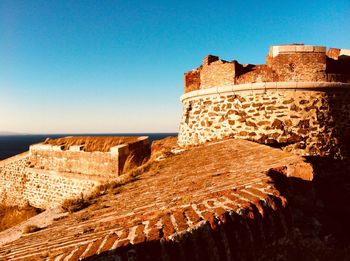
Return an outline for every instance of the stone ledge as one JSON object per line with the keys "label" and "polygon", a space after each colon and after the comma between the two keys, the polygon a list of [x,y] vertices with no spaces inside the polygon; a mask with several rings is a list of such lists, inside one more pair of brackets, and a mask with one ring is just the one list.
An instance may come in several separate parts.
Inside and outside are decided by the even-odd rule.
{"label": "stone ledge", "polygon": [[33,168],[28,168],[28,167],[24,169],[26,170],[24,171],[34,173],[40,174],[44,174],[46,175],[53,176],[67,178],[79,181],[84,180],[91,181],[96,183],[96,185],[106,182],[109,178],[111,179],[113,178],[109,176],[103,177],[95,175],[76,173],[66,172],[62,172],[50,170],[45,170]]}
{"label": "stone ledge", "polygon": [[270,49],[270,56],[275,57],[281,54],[285,54],[302,53],[325,53],[326,51],[326,47],[324,46],[317,46],[299,45],[281,45],[277,46],[271,46]]}
{"label": "stone ledge", "polygon": [[346,56],[350,56],[350,50],[348,49],[340,49],[340,51],[339,56],[343,56],[341,55]]}
{"label": "stone ledge", "polygon": [[332,82],[257,82],[259,83],[254,83],[240,84],[221,87],[215,87],[207,89],[199,90],[194,91],[186,93],[179,98],[182,103],[185,100],[195,98],[202,96],[209,96],[226,94],[234,94],[238,92],[250,91],[253,92],[258,91],[277,90],[275,91],[283,90],[288,91],[292,90],[305,91],[324,91],[329,88],[336,89],[346,89],[350,88],[350,83]]}

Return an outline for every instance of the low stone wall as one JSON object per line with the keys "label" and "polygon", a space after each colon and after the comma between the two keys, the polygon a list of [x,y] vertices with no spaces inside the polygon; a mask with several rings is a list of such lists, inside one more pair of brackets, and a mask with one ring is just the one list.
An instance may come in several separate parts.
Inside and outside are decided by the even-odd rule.
{"label": "low stone wall", "polygon": [[121,172],[128,157],[133,154],[134,163],[140,165],[145,158],[149,154],[148,141],[148,137],[139,137],[137,141],[132,143],[119,145],[111,148],[110,152],[106,153],[102,152],[89,152],[81,151],[78,146],[71,146],[69,150],[65,151],[59,146],[55,146],[39,144],[31,146],[30,151],[2,161],[0,161],[0,200],[3,204],[11,206],[22,206],[29,203],[32,206],[45,209],[60,205],[65,199],[80,197],[81,194],[86,195],[92,192],[95,187],[111,178],[115,178]]}
{"label": "low stone wall", "polygon": [[137,163],[141,163],[144,158],[147,157],[148,143],[148,137],[139,137],[137,141],[132,143],[119,145],[111,148],[109,152],[102,152],[98,151],[90,152],[82,151],[80,146],[72,146],[67,150],[63,150],[62,146],[54,146],[46,144],[38,144],[30,146],[30,164],[37,169],[51,170],[63,172],[75,173],[89,175],[95,175],[105,177],[114,177],[119,175],[122,171],[126,160],[129,155],[133,154],[137,161]]}
{"label": "low stone wall", "polygon": [[183,116],[181,122],[178,143],[183,146],[197,144],[227,137],[233,137],[246,139],[262,143],[273,144],[284,147],[285,150],[302,155],[316,155],[338,157],[348,156],[349,148],[349,135],[347,131],[350,126],[350,85],[338,83],[318,83],[306,82],[302,83],[292,82],[279,82],[275,83],[263,83],[236,85],[230,87],[216,88],[191,92],[181,97],[184,107]]}
{"label": "low stone wall", "polygon": [[47,209],[60,205],[65,199],[78,197],[82,193],[85,195],[93,191],[94,187],[101,183],[96,179],[94,180],[82,175],[76,175],[74,176],[62,173],[43,171],[28,168],[29,153],[25,153],[14,157],[0,163],[0,200],[3,204],[11,206],[21,206],[29,204],[35,207]]}
{"label": "low stone wall", "polygon": [[30,162],[32,166],[39,169],[61,171],[76,173],[96,175],[104,175],[111,176],[118,175],[118,154],[114,154],[109,152],[95,152],[73,151],[69,150],[65,151],[60,148],[60,146],[44,145],[40,144],[31,146],[30,151]]}

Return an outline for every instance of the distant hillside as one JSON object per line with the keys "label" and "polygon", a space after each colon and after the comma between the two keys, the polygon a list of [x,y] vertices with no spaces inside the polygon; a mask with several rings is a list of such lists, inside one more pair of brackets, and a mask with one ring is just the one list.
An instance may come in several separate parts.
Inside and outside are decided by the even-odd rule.
{"label": "distant hillside", "polygon": [[4,131],[0,131],[0,136],[13,135],[26,135],[22,133],[12,132]]}

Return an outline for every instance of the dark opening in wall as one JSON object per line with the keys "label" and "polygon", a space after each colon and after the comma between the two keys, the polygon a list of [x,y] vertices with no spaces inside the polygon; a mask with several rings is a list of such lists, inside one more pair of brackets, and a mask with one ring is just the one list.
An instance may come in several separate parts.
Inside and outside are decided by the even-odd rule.
{"label": "dark opening in wall", "polygon": [[289,66],[290,69],[293,73],[295,71],[296,65],[294,63],[290,63]]}
{"label": "dark opening in wall", "polygon": [[192,104],[191,101],[186,109],[185,120],[186,124],[190,123],[189,122],[189,116],[190,112],[192,109]]}

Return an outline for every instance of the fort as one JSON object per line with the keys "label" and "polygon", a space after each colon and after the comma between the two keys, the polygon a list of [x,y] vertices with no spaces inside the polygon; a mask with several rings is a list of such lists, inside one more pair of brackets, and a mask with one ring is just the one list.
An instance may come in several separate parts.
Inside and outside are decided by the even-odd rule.
{"label": "fort", "polygon": [[[32,145],[29,151],[0,162],[0,200],[9,205],[27,204],[48,210],[16,227],[0,233],[0,260],[296,260],[323,260],[346,260],[350,255],[339,251],[338,245],[350,247],[348,218],[350,211],[347,200],[350,196],[349,160],[350,94],[350,50],[298,44],[272,46],[263,65],[240,64],[236,61],[227,62],[212,55],[205,57],[201,66],[184,74],[185,94],[181,97],[183,112],[178,136],[154,142],[150,150],[147,137],[65,137]],[[110,184],[123,177],[131,160],[135,161],[131,179],[121,185],[108,187],[97,194],[93,204],[73,213],[63,213],[59,206],[66,200],[88,194],[103,184]],[[23,233],[23,227],[36,224],[39,228],[32,233]],[[43,223],[39,221],[51,215],[50,221]]]}
{"label": "fort", "polygon": [[201,66],[185,74],[185,93],[181,98],[184,107],[179,134],[179,145],[192,145],[229,137],[240,138],[281,147],[285,150],[304,156],[320,155],[339,158],[346,157],[349,150],[349,135],[346,130],[350,127],[350,58],[350,50],[331,48],[326,52],[326,47],[320,46],[308,46],[301,44],[272,46],[266,58],[266,64],[261,65],[241,64],[236,61],[229,62],[221,60],[217,56],[209,55],[205,57]]}
{"label": "fort", "polygon": [[[21,206],[26,204],[43,209],[58,207],[64,200],[91,193],[99,185],[103,184],[114,178],[117,178],[121,174],[126,161],[129,155],[133,155],[136,165],[140,165],[145,158],[148,157],[148,137],[116,137],[112,138],[100,137],[80,137],[80,145],[63,146],[71,140],[77,140],[77,138],[69,137],[61,139],[48,141],[30,146],[30,151],[0,162],[0,199],[3,204],[10,206]],[[91,151],[88,147],[89,141],[94,144],[107,140],[110,145],[106,148],[98,147]],[[114,141],[117,145],[112,147]]]}

